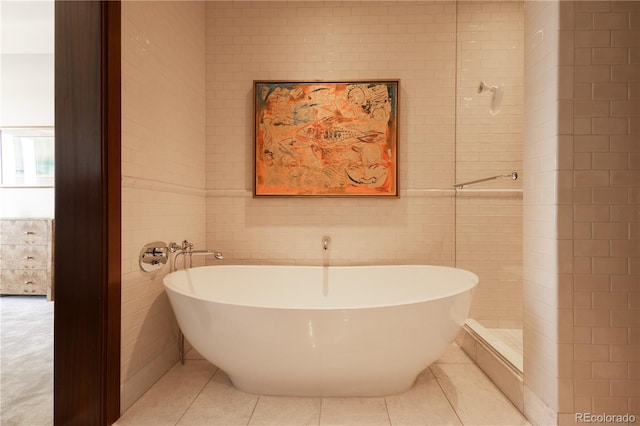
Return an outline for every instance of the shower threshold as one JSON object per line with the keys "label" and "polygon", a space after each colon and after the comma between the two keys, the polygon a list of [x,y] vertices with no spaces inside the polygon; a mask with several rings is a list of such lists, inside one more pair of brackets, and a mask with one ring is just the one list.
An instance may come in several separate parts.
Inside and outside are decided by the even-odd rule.
{"label": "shower threshold", "polygon": [[523,354],[503,341],[499,335],[486,328],[473,319],[468,319],[457,341],[462,348],[518,409],[524,414],[523,360]]}
{"label": "shower threshold", "polygon": [[513,343],[509,344],[500,329],[490,329],[485,327],[473,319],[468,319],[465,326],[469,328],[482,341],[488,346],[493,349],[502,360],[507,363],[513,368],[522,374],[523,370],[523,354],[515,348]]}

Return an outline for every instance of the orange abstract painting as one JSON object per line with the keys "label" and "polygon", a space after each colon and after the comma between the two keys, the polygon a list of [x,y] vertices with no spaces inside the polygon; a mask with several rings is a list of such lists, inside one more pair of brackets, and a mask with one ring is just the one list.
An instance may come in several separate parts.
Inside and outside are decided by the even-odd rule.
{"label": "orange abstract painting", "polygon": [[399,80],[380,81],[332,82],[254,82],[255,142],[255,195],[361,196],[365,195],[398,196],[397,167]]}

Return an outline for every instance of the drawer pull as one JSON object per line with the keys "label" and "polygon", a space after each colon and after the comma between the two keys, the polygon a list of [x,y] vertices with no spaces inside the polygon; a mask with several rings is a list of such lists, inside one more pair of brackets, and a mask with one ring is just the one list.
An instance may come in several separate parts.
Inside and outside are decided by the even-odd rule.
{"label": "drawer pull", "polygon": [[26,281],[25,280],[24,285],[32,285],[36,283],[32,281],[31,281]]}
{"label": "drawer pull", "polygon": [[32,260],[37,259],[33,256],[25,256],[24,259],[27,260]]}
{"label": "drawer pull", "polygon": [[27,235],[34,235],[37,233],[34,231],[25,231],[24,234]]}

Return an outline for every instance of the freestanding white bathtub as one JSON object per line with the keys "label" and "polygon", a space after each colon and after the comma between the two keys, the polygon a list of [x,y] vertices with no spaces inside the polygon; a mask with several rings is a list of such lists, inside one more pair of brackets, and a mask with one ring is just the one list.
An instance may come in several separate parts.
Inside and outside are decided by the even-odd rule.
{"label": "freestanding white bathtub", "polygon": [[163,280],[179,325],[186,338],[201,355],[227,373],[235,386],[246,392],[265,395],[298,396],[383,396],[401,392],[410,388],[420,372],[437,359],[454,339],[467,318],[472,292],[479,278],[469,271],[454,268],[419,265],[332,267],[223,265],[193,268],[170,273]]}

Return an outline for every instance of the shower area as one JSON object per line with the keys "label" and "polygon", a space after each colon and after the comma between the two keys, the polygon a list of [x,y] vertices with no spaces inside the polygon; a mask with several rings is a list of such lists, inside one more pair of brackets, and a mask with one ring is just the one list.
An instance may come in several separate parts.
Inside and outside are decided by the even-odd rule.
{"label": "shower area", "polygon": [[[524,84],[524,4],[520,2],[487,2],[457,2],[456,95],[455,245],[456,266],[474,271],[480,278],[461,344],[467,352],[521,409],[517,389],[522,378],[523,362],[522,203],[522,163]],[[512,397],[505,388],[517,388]]]}

